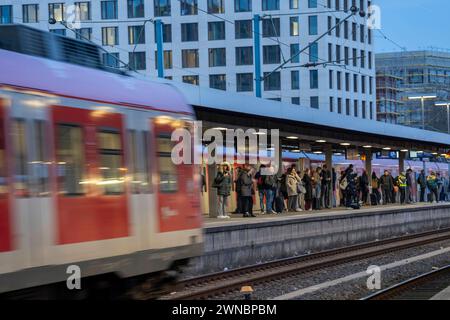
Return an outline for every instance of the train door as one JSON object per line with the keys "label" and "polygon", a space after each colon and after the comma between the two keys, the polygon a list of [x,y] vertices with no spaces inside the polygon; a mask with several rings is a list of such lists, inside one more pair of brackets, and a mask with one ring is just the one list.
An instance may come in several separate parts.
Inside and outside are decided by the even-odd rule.
{"label": "train door", "polygon": [[[125,238],[130,235],[127,194],[125,159],[124,129],[123,116],[108,109],[92,110],[68,107],[56,106],[52,108],[52,120],[54,143],[54,160],[56,164],[54,172],[56,223],[56,243],[60,245]],[[112,252],[97,252],[97,256],[112,254]],[[114,251],[124,248],[117,246],[109,250]],[[87,254],[81,250],[79,254]]]}
{"label": "train door", "polygon": [[[172,149],[178,142],[171,141],[171,136],[173,131],[178,128],[183,128],[191,130],[189,123],[168,117],[157,117],[152,121],[154,138],[154,154],[156,158],[154,169],[156,180],[155,192],[157,196],[156,203],[158,223],[157,228],[157,233],[165,233],[184,230],[197,229],[201,227],[200,185],[200,181],[194,177],[199,177],[199,172],[195,172],[197,166],[190,164],[175,164],[172,158]],[[193,141],[191,141],[191,153]]]}
{"label": "train door", "polygon": [[10,148],[7,143],[8,139],[5,139],[9,133],[8,126],[8,111],[6,101],[0,98],[0,253],[9,252],[13,249],[12,236],[12,209],[11,196],[10,173],[9,159],[8,155],[10,154],[9,150]]}
{"label": "train door", "polygon": [[150,174],[151,170],[152,158],[150,158],[150,133],[146,117],[149,113],[137,110],[127,111],[127,136],[128,154],[127,161],[128,177],[131,195],[129,201],[132,220],[133,231],[139,240],[139,250],[145,250],[150,247],[151,239],[151,229],[152,231],[151,223],[153,214],[151,205],[155,202]]}

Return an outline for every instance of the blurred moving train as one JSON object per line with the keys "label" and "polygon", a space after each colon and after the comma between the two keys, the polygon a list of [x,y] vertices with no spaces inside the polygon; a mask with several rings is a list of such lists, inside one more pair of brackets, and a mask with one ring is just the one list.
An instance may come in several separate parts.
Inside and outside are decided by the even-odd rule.
{"label": "blurred moving train", "polygon": [[[155,292],[170,284],[190,259],[202,253],[202,224],[199,193],[199,173],[194,165],[174,165],[171,159],[171,131],[177,127],[189,127],[195,115],[177,90],[166,84],[139,80],[131,77],[71,63],[70,59],[92,62],[83,47],[94,52],[99,49],[89,43],[62,37],[21,26],[0,27],[0,129],[0,296],[29,298],[33,297],[66,298],[95,296],[99,294],[120,295],[129,288],[143,287]],[[66,283],[73,265],[81,271],[81,290],[67,290]],[[60,58],[55,60],[50,56],[56,50]],[[31,55],[25,49],[29,42]],[[17,44],[15,39],[27,41]]]}

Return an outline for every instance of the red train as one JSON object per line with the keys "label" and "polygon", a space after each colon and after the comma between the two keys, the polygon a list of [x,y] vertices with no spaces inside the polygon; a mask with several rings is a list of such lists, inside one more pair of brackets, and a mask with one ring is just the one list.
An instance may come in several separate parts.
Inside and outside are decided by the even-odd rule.
{"label": "red train", "polygon": [[[50,293],[58,296],[96,292],[105,285],[115,289],[142,282],[145,287],[157,288],[157,283],[167,284],[191,258],[202,253],[202,224],[199,194],[199,173],[194,165],[174,165],[171,160],[171,132],[177,126],[188,126],[194,118],[193,111],[174,88],[165,84],[140,80],[126,76],[0,49],[0,294],[35,294]],[[82,290],[66,290],[67,272],[70,265],[79,266],[82,278]]]}

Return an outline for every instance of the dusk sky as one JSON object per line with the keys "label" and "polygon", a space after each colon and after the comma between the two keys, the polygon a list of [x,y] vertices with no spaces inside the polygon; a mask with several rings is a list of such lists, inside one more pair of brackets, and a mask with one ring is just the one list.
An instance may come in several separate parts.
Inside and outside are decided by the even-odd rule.
{"label": "dusk sky", "polygon": [[[409,50],[422,49],[430,46],[442,48],[450,49],[450,0],[375,0],[373,2],[381,7],[382,12],[381,23],[383,33],[401,46]],[[382,52],[399,51],[401,49],[390,41],[384,40],[379,32],[375,30],[375,46],[377,52]]]}

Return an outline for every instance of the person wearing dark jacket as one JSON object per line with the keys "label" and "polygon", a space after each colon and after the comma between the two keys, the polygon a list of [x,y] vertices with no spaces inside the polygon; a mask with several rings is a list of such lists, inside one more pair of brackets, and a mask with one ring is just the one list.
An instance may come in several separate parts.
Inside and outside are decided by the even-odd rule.
{"label": "person wearing dark jacket", "polygon": [[236,171],[236,179],[234,182],[235,184],[235,188],[237,205],[235,212],[237,214],[242,214],[243,212],[243,202],[241,190],[241,186],[240,177],[243,172],[244,171],[240,168],[237,168]]}
{"label": "person wearing dark jacket", "polygon": [[371,183],[372,189],[372,193],[375,195],[376,199],[376,205],[378,205],[379,204],[381,200],[380,187],[380,180],[377,176],[375,172],[373,172],[372,175]]}
{"label": "person wearing dark jacket", "polygon": [[359,178],[359,187],[361,194],[361,201],[364,203],[362,204],[366,204],[368,203],[369,187],[369,178],[367,172],[364,170],[362,174]]}
{"label": "person wearing dark jacket", "polygon": [[226,214],[228,205],[228,199],[231,193],[231,185],[232,181],[230,171],[230,166],[228,163],[224,163],[220,166],[216,177],[214,181],[214,187],[217,188],[218,206],[218,218],[221,219],[228,218],[230,217]]}
{"label": "person wearing dark jacket", "polygon": [[240,175],[239,180],[241,187],[241,192],[243,204],[243,217],[255,217],[252,210],[253,208],[252,189],[253,191],[253,171],[248,165],[244,165],[243,169],[243,173]]}
{"label": "person wearing dark jacket", "polygon": [[305,204],[305,210],[310,211],[312,211],[313,190],[313,188],[311,176],[311,171],[308,167],[308,169],[306,169],[304,175],[302,179],[306,192],[304,196]]}
{"label": "person wearing dark jacket", "polygon": [[427,186],[427,181],[426,177],[425,172],[424,170],[421,170],[421,172],[417,179],[417,184],[419,185],[420,189],[420,202],[425,202],[425,194]]}
{"label": "person wearing dark jacket", "polygon": [[383,204],[385,205],[389,203],[393,203],[392,198],[394,187],[394,183],[393,178],[387,169],[382,177],[381,175],[380,181],[382,193],[383,200]]}
{"label": "person wearing dark jacket", "polygon": [[330,198],[330,191],[332,188],[332,174],[328,169],[327,165],[325,164],[322,169],[321,174],[321,184],[322,188],[321,195],[322,199],[321,200],[322,204],[321,205],[326,208],[331,208],[332,204],[332,202]]}

